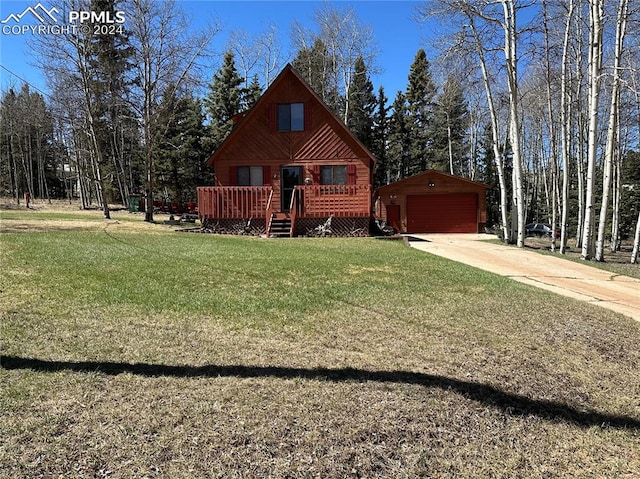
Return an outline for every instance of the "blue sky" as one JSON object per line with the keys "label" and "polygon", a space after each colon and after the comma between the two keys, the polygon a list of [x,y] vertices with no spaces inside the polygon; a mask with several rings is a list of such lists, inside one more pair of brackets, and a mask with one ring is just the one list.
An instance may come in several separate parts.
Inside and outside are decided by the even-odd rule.
{"label": "blue sky", "polygon": [[[418,49],[423,48],[427,49],[424,41],[429,32],[413,20],[414,11],[419,2],[403,1],[331,1],[339,8],[352,7],[356,12],[359,22],[372,26],[378,54],[377,61],[382,73],[371,77],[375,88],[384,85],[387,97],[392,100],[397,90],[405,90],[410,66]],[[250,33],[259,33],[265,31],[269,25],[275,24],[284,50],[290,50],[290,30],[294,20],[308,27],[313,27],[313,14],[323,3],[315,1],[241,1],[182,0],[181,5],[193,19],[193,28],[199,28],[209,21],[217,18],[224,28],[214,41],[216,51],[224,51],[230,30],[240,29]],[[42,74],[35,66],[27,44],[31,33],[23,35],[6,34],[2,32],[0,36],[0,63],[14,75],[0,68],[0,89],[4,91],[9,87],[23,83],[15,75],[22,77],[37,88],[47,91]],[[34,7],[40,2],[45,8],[49,7],[46,0],[0,0],[0,20],[5,20],[10,13],[19,14],[29,6]],[[26,15],[21,23],[37,24],[36,20]],[[212,65],[212,74],[219,65]]]}

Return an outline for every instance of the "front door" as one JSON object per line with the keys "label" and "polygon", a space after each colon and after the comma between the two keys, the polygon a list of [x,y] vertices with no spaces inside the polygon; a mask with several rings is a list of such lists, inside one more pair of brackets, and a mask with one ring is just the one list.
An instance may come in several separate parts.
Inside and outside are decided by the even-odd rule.
{"label": "front door", "polygon": [[[298,166],[283,166],[281,169],[281,212],[290,212],[291,200],[294,192],[295,186],[301,185],[303,183],[302,172],[302,167]],[[299,197],[297,201],[301,201]],[[297,206],[300,208],[301,204]]]}

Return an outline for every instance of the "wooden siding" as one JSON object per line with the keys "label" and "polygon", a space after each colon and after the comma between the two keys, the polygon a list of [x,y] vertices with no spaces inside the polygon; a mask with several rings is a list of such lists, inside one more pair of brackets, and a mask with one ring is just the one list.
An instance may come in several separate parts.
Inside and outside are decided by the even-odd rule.
{"label": "wooden siding", "polygon": [[[277,164],[307,161],[311,159],[356,160],[363,162],[367,170],[371,168],[372,156],[353,136],[349,131],[303,82],[290,70],[285,70],[272,86],[263,96],[251,112],[238,123],[228,139],[208,162],[218,168],[218,162],[226,160],[240,165],[247,161],[252,161],[262,165],[265,161]],[[305,131],[278,131],[274,124],[274,114],[277,105],[285,103],[303,103],[305,107]],[[218,178],[223,183],[223,177]]]}

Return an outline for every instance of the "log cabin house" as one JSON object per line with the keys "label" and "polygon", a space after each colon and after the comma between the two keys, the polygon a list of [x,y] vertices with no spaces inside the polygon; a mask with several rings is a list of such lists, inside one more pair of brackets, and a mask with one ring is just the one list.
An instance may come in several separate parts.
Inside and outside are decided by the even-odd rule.
{"label": "log cabin house", "polygon": [[333,234],[367,236],[372,210],[372,176],[376,159],[371,153],[319,98],[291,65],[287,65],[265,92],[252,109],[235,117],[233,130],[206,163],[215,170],[215,186],[198,187],[198,204],[200,220],[204,228],[214,231],[231,233],[264,234],[268,236],[297,236],[309,234],[330,222]]}

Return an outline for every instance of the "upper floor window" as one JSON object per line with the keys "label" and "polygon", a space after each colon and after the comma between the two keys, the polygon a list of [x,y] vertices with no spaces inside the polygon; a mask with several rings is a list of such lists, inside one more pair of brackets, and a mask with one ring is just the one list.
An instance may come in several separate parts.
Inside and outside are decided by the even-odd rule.
{"label": "upper floor window", "polygon": [[304,103],[291,103],[289,104],[278,104],[278,108],[277,112],[278,116],[277,121],[278,127],[278,131],[304,131],[304,121],[305,117],[304,110]]}

